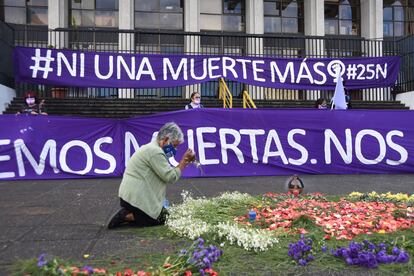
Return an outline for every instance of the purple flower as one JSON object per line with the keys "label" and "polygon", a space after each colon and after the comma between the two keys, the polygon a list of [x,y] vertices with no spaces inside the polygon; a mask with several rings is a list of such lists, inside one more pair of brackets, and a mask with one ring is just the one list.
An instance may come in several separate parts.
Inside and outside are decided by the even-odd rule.
{"label": "purple flower", "polygon": [[352,251],[346,248],[340,248],[340,256],[344,256],[345,257],[351,254],[352,252]]}
{"label": "purple flower", "polygon": [[180,252],[180,255],[186,255],[187,254],[187,250],[186,249],[182,249]]}
{"label": "purple flower", "polygon": [[408,253],[407,253],[404,251],[400,251],[399,254],[395,260],[395,262],[400,263],[407,263],[409,261],[409,257]]}
{"label": "purple flower", "polygon": [[354,264],[352,258],[349,258],[349,257],[345,259],[346,263],[349,265],[353,265]]}
{"label": "purple flower", "polygon": [[219,260],[219,258],[223,253],[223,251],[215,246],[209,245],[204,246],[204,240],[200,237],[194,244],[193,242],[192,253],[185,250],[180,250],[181,254],[191,256],[191,258],[187,260],[187,263],[192,265],[201,270],[200,274],[204,276],[204,269],[212,267],[213,263]]}
{"label": "purple flower", "polygon": [[394,260],[396,259],[396,257],[392,255],[388,255],[387,258],[387,263],[391,263],[395,261]]}
{"label": "purple flower", "polygon": [[378,263],[376,259],[374,258],[372,258],[367,262],[366,267],[371,268],[376,268],[378,267]]}
{"label": "purple flower", "polygon": [[302,234],[300,239],[295,243],[290,243],[289,245],[288,256],[289,256],[293,259],[300,265],[305,266],[309,262],[313,260],[314,260],[314,256],[310,254],[310,253],[312,249],[312,243],[313,243],[312,239],[305,239],[305,236]]}
{"label": "purple flower", "polygon": [[392,255],[387,254],[387,248],[389,247],[387,244],[381,243],[377,245],[368,241],[369,240],[365,240],[361,243],[351,241],[347,248],[340,247],[335,250],[331,250],[331,254],[336,257],[340,257],[345,260],[348,265],[356,265],[369,268],[377,268],[379,264],[383,263],[383,264],[395,262],[398,263],[404,263],[409,261],[409,257],[408,253],[402,250],[397,247],[393,247],[392,251]]}
{"label": "purple flower", "polygon": [[303,245],[302,251],[310,251],[311,250],[311,246],[305,245],[304,247]]}
{"label": "purple flower", "polygon": [[383,250],[387,248],[387,245],[383,243],[379,243],[378,246],[380,249],[381,250]]}
{"label": "purple flower", "polygon": [[307,265],[307,261],[303,259],[300,259],[298,263],[300,264],[298,265],[305,266]]}
{"label": "purple flower", "polygon": [[374,251],[376,248],[375,244],[371,243],[368,243],[368,246],[369,250]]}
{"label": "purple flower", "polygon": [[398,255],[400,252],[400,250],[396,247],[394,246],[392,250],[392,254],[394,255]]}
{"label": "purple flower", "polygon": [[327,247],[325,245],[321,247],[322,252],[326,253],[327,251]]}
{"label": "purple flower", "polygon": [[37,266],[40,268],[46,265],[47,263],[47,261],[45,259],[46,254],[44,253],[43,253],[38,257],[38,261]]}
{"label": "purple flower", "polygon": [[200,254],[201,254],[201,257],[206,256],[208,255],[208,251],[209,250],[205,249],[203,250],[202,250]]}
{"label": "purple flower", "polygon": [[204,276],[205,274],[204,269],[201,269],[199,270],[200,276]]}
{"label": "purple flower", "polygon": [[195,251],[193,254],[193,258],[196,260],[200,259],[201,255],[200,252]]}
{"label": "purple flower", "polygon": [[198,241],[198,246],[199,248],[203,248],[204,244],[204,241],[200,236],[197,241]]}
{"label": "purple flower", "polygon": [[300,252],[298,252],[294,254],[293,258],[296,260],[297,260],[301,259],[302,255],[302,253]]}
{"label": "purple flower", "polygon": [[84,266],[82,269],[82,271],[85,271],[89,274],[87,275],[92,274],[94,273],[94,269],[90,266]]}
{"label": "purple flower", "polygon": [[204,268],[210,268],[211,267],[211,263],[209,259],[209,258],[206,257],[204,258],[203,259]]}
{"label": "purple flower", "polygon": [[384,264],[388,263],[388,257],[387,255],[383,255],[381,256],[377,256],[377,259],[378,263],[384,263]]}

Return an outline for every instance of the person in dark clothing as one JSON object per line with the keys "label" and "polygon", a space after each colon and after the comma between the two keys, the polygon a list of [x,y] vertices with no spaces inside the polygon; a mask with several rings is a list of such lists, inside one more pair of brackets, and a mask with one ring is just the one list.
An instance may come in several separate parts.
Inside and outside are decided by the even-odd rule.
{"label": "person in dark clothing", "polygon": [[44,100],[41,100],[39,104],[36,95],[32,92],[27,92],[25,96],[24,103],[21,107],[20,111],[17,112],[17,114],[28,114],[37,115],[39,114],[43,115],[47,115],[47,113]]}
{"label": "person in dark clothing", "polygon": [[345,95],[345,100],[347,105],[347,109],[351,109],[352,108],[351,99],[351,93],[350,89],[347,88],[345,80],[343,83]]}
{"label": "person in dark clothing", "polygon": [[315,103],[315,108],[320,109],[327,109],[327,104],[325,99],[321,98],[319,98]]}
{"label": "person in dark clothing", "polygon": [[296,175],[291,176],[293,177],[288,178],[287,182],[287,186],[288,194],[292,194],[295,196],[297,196],[303,192],[304,188],[304,184],[302,180]]}

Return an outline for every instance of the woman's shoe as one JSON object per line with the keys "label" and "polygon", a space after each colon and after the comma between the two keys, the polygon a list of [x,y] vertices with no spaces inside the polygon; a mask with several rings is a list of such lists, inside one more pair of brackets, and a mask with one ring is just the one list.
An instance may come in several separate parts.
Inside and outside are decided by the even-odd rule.
{"label": "woman's shoe", "polygon": [[108,229],[113,229],[117,227],[118,227],[125,222],[126,222],[125,218],[130,212],[124,208],[122,208],[113,216],[108,225]]}

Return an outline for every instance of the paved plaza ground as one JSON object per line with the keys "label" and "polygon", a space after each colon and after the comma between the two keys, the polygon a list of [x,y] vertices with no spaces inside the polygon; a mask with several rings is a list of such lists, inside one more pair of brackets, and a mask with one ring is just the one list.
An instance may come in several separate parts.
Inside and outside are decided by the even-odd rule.
{"label": "paved plaza ground", "polygon": [[[114,230],[110,231],[106,229],[106,224],[112,215],[118,208],[117,190],[121,179],[117,178],[104,179],[13,181],[0,181],[0,275],[8,275],[12,264],[19,259],[26,259],[36,257],[43,252],[66,259],[81,260],[84,254],[89,254],[94,259],[102,259],[122,253],[139,251],[142,238],[127,229]],[[374,190],[378,192],[395,192],[414,193],[414,177],[409,175],[313,175],[302,177],[305,184],[305,192],[322,192],[330,195],[345,194],[354,191],[368,192]],[[286,177],[230,177],[226,178],[212,178],[182,179],[178,183],[168,187],[167,196],[171,203],[181,201],[181,190],[188,190],[195,196],[214,196],[226,191],[236,191],[245,192],[255,195],[262,194],[269,191],[276,192],[285,192],[285,185]],[[163,251],[165,243],[153,241],[151,246],[146,245],[145,250]]]}

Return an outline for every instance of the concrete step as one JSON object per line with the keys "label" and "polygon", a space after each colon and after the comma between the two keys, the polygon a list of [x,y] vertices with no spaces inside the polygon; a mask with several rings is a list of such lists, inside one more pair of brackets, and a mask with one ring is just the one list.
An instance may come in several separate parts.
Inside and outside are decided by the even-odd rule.
{"label": "concrete step", "polygon": [[[68,115],[92,117],[117,118],[122,118],[152,114],[177,110],[183,110],[185,106],[189,102],[188,99],[176,98],[145,98],[123,99],[87,98],[66,98],[62,99],[50,98],[46,98],[47,109],[49,114],[58,115]],[[314,101],[306,100],[255,100],[255,103],[258,108],[314,108]],[[393,110],[400,109],[409,109],[399,102],[393,101],[353,101],[352,104],[353,109],[389,109]],[[24,98],[15,98],[4,113],[7,114],[15,114],[20,108],[23,103]],[[208,108],[220,108],[224,105],[221,100],[214,98],[203,98],[203,105]],[[233,108],[242,108],[242,100],[236,97],[233,101]]]}

